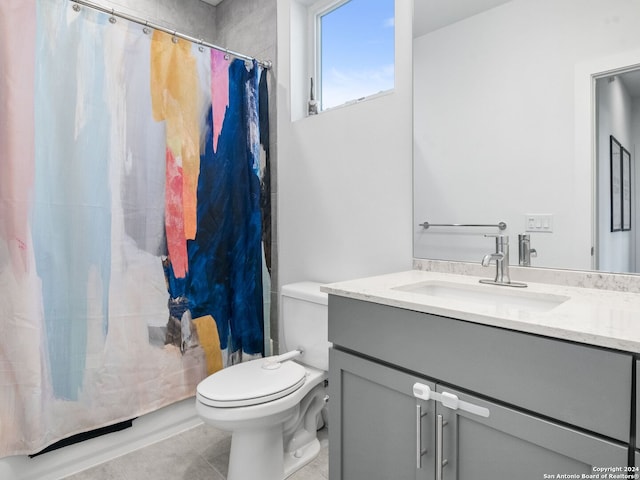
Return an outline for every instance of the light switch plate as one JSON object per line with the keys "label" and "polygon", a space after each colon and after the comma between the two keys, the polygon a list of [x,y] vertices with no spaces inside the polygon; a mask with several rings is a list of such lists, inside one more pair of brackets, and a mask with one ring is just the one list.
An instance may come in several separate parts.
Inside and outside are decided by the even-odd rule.
{"label": "light switch plate", "polygon": [[553,214],[525,214],[525,232],[532,232],[553,233]]}

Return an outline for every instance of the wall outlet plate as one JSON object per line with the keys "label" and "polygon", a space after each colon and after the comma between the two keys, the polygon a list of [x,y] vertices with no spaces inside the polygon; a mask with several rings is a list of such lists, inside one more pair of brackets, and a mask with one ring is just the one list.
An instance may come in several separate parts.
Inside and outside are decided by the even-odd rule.
{"label": "wall outlet plate", "polygon": [[525,214],[525,232],[534,232],[553,233],[553,214]]}

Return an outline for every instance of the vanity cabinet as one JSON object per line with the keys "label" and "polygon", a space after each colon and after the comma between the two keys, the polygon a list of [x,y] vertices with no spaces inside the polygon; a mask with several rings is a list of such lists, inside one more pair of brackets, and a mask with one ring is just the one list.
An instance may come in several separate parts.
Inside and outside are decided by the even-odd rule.
{"label": "vanity cabinet", "polygon": [[[446,480],[519,478],[540,480],[546,474],[571,473],[593,473],[592,467],[627,465],[630,445],[632,355],[354,299],[329,295],[329,338],[331,342],[329,383],[330,395],[330,476],[332,480],[435,478],[439,459],[446,460],[441,476]],[[491,414],[486,418],[464,411],[444,407],[440,402],[420,400],[413,395],[412,386],[417,382],[427,385],[434,391],[456,395],[458,399],[488,409]],[[427,412],[420,425],[421,441],[417,442],[418,429],[415,414],[418,407]],[[421,468],[417,468],[416,455],[419,448],[425,450]],[[436,447],[441,440],[442,454]],[[439,430],[439,416],[444,425]]]}

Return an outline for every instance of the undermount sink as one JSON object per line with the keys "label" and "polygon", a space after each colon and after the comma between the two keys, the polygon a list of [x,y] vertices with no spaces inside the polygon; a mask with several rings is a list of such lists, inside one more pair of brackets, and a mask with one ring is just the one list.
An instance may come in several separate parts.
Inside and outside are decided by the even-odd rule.
{"label": "undermount sink", "polygon": [[444,299],[453,299],[460,302],[471,303],[478,305],[492,306],[501,310],[514,310],[522,312],[547,312],[568,300],[569,297],[560,295],[523,291],[500,286],[482,285],[458,284],[453,282],[439,281],[425,281],[391,288],[395,290],[409,292]]}

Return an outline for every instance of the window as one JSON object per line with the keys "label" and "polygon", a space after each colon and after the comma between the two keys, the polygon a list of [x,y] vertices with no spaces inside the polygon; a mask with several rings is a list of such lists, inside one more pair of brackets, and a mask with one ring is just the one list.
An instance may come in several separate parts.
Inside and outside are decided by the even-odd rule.
{"label": "window", "polygon": [[322,110],[334,107],[394,88],[395,53],[394,0],[350,0],[334,5],[316,16],[317,34],[316,41],[317,57],[316,62],[317,96]]}

